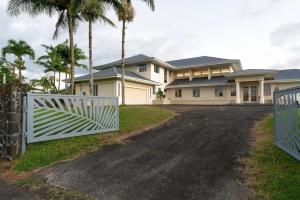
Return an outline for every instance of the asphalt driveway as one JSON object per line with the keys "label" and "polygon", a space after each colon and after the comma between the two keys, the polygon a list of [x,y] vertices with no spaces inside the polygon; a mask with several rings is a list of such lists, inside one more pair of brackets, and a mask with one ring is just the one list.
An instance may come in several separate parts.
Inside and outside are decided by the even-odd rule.
{"label": "asphalt driveway", "polygon": [[198,199],[215,199],[248,199],[248,191],[242,182],[242,166],[239,162],[240,158],[247,155],[251,138],[250,132],[255,122],[272,111],[270,106],[218,106],[212,107],[202,106],[169,106],[167,107],[181,113],[181,117],[176,119],[166,126],[148,132],[144,134],[132,137],[123,144],[119,144],[107,146],[101,150],[80,158],[76,160],[58,164],[44,170],[40,173],[47,178],[49,182],[62,187],[81,191],[102,200],[136,200],[151,199],[155,200]]}

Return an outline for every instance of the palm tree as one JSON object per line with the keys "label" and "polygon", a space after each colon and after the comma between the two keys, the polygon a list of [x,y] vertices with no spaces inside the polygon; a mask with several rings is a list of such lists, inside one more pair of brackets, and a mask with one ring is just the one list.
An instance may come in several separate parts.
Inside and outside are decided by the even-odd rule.
{"label": "palm tree", "polygon": [[81,7],[80,8],[80,12],[84,20],[88,22],[89,30],[88,36],[89,40],[89,66],[90,86],[90,95],[92,96],[94,93],[93,88],[94,88],[92,68],[93,67],[92,46],[92,24],[99,20],[101,22],[108,24],[112,26],[116,26],[115,25],[110,19],[105,16],[105,8],[104,4],[102,0],[85,0]]}
{"label": "palm tree", "polygon": [[[42,65],[45,69],[45,73],[52,72],[53,72],[54,88],[55,92],[56,92],[60,91],[61,73],[64,72],[64,66],[63,58],[55,51],[55,47],[52,46],[42,45],[46,50],[46,55],[40,56],[36,62],[36,63]],[[58,87],[56,87],[56,72],[58,72]]]}
{"label": "palm tree", "polygon": [[32,60],[34,60],[35,56],[34,50],[32,49],[30,45],[29,45],[24,41],[23,40],[17,41],[13,40],[9,40],[8,43],[8,45],[3,48],[2,51],[2,55],[5,59],[7,54],[11,54],[15,56],[16,58],[15,63],[17,67],[19,72],[18,74],[19,79],[19,83],[22,83],[22,70],[26,69],[25,68],[25,63],[23,60],[23,56],[30,56],[28,57]]}
{"label": "palm tree", "polygon": [[[125,44],[126,26],[126,22],[132,22],[134,18],[134,8],[132,5],[132,1],[130,0],[119,0],[119,4],[113,4],[113,6],[117,13],[119,21],[123,22],[122,23],[122,50],[121,57],[122,77],[122,105],[125,105]],[[141,0],[145,3],[150,7],[153,12],[155,9],[155,5],[154,0]]]}
{"label": "palm tree", "polygon": [[45,13],[51,16],[54,14],[58,13],[59,15],[56,25],[56,30],[55,30],[53,38],[56,38],[61,30],[68,29],[69,36],[70,54],[70,67],[71,81],[70,93],[73,94],[74,90],[74,38],[73,34],[76,29],[78,22],[76,22],[75,18],[78,18],[77,11],[78,8],[81,4],[83,0],[9,0],[8,7],[8,11],[10,15],[17,16],[22,12],[26,12],[34,16],[43,13]]}

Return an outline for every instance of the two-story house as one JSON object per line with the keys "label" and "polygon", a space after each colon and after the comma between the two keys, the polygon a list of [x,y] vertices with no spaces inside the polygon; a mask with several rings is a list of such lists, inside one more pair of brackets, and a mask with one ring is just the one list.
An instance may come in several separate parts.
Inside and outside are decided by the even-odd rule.
{"label": "two-story house", "polygon": [[[140,54],[125,59],[126,72],[125,75],[125,100],[126,104],[152,104],[156,102],[156,94],[159,89],[165,92],[166,96],[164,103],[175,104],[201,104],[206,105],[210,104],[221,105],[227,104],[258,103],[263,104],[272,102],[272,93],[276,88],[281,89],[300,86],[300,69],[283,70],[261,69],[253,69],[243,70],[240,60],[218,58],[205,56],[192,58],[169,61],[165,62],[156,58]],[[119,102],[122,103],[122,96],[121,77],[122,71],[120,67],[121,61],[115,61],[115,62],[93,67],[100,72],[94,73],[95,84],[94,87],[94,96],[112,96],[119,97]],[[75,77],[75,90],[76,94],[89,95],[89,76]]]}

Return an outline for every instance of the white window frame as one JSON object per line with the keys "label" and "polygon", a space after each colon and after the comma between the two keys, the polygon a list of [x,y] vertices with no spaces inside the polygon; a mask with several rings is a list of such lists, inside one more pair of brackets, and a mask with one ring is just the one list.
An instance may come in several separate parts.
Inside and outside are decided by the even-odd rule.
{"label": "white window frame", "polygon": [[199,98],[201,95],[200,88],[193,88],[192,91],[194,99],[195,98]]}
{"label": "white window frame", "polygon": [[175,98],[182,98],[182,89],[180,88],[176,88],[175,91]]}
{"label": "white window frame", "polygon": [[160,67],[156,65],[154,65],[154,72],[156,73],[160,73]]}
{"label": "white window frame", "polygon": [[270,90],[272,90],[271,83],[264,83],[264,96],[271,96],[272,95],[272,91]]}
{"label": "white window frame", "polygon": [[[230,89],[231,89],[230,94],[231,92],[231,97],[236,97],[236,86],[231,86]],[[234,90],[234,94],[233,96],[233,92]]]}
{"label": "white window frame", "polygon": [[[147,70],[147,65],[145,64],[141,64],[143,65],[138,65],[138,72],[146,72]],[[142,70],[141,71],[141,69],[142,69]]]}
{"label": "white window frame", "polygon": [[224,87],[222,86],[217,86],[219,87],[215,87],[215,97],[224,97],[225,91]]}

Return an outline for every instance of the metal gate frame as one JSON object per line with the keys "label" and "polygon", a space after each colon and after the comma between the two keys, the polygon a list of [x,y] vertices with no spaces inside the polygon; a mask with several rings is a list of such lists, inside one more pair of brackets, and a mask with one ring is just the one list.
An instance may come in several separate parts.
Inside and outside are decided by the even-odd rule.
{"label": "metal gate frame", "polygon": [[23,106],[22,139],[22,153],[24,154],[26,150],[26,144],[44,141],[68,138],[72,137],[109,132],[119,130],[119,105],[117,97],[104,97],[86,96],[66,95],[44,94],[39,94],[27,93],[27,97],[24,97]]}
{"label": "metal gate frame", "polygon": [[299,123],[300,107],[300,87],[291,88],[282,90],[275,90],[273,94],[273,105],[274,119],[275,145],[296,159],[300,161],[300,127]]}

